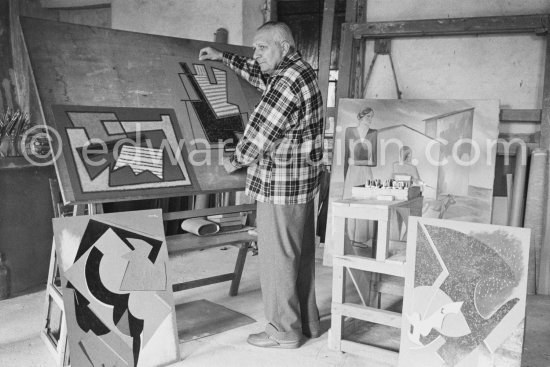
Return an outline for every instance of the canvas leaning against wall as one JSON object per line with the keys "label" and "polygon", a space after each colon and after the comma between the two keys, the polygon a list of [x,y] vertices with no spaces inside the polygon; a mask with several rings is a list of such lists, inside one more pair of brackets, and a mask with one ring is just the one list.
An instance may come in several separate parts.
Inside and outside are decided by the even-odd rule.
{"label": "canvas leaning against wall", "polygon": [[168,267],[168,255],[164,233],[161,209],[145,211],[61,218],[53,220],[56,251],[60,270],[71,366],[136,366],[140,367],[165,365],[179,360],[179,348],[173,296]]}
{"label": "canvas leaning against wall", "polygon": [[[341,99],[338,108],[338,119],[335,127],[329,201],[325,263],[330,263],[332,227],[331,222],[331,201],[351,197],[351,187],[363,185],[367,179],[391,179],[397,174],[410,175],[423,191],[423,217],[440,218],[486,223],[491,221],[492,197],[499,117],[499,104],[497,100],[411,100]],[[367,242],[368,236],[358,223],[353,234],[349,234],[355,242]]]}
{"label": "canvas leaning against wall", "polygon": [[482,366],[486,367],[509,366],[520,366],[525,322],[526,293],[530,235],[530,229],[435,219],[411,217],[407,243],[407,259],[399,362],[399,366],[415,367],[426,366]]}

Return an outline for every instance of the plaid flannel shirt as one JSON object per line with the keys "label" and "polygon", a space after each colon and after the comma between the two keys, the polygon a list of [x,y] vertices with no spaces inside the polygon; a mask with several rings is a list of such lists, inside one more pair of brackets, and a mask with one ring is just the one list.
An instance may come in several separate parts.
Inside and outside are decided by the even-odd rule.
{"label": "plaid flannel shirt", "polygon": [[322,154],[323,109],[321,93],[317,83],[317,78],[311,66],[302,60],[297,52],[287,55],[271,76],[262,73],[258,64],[255,60],[223,52],[223,62],[255,87],[260,89],[263,93],[260,101],[250,116],[242,138],[238,143],[230,161],[236,167],[248,166],[245,193],[258,201],[276,204],[298,204],[305,203],[313,199],[318,191],[320,176],[322,169]]}

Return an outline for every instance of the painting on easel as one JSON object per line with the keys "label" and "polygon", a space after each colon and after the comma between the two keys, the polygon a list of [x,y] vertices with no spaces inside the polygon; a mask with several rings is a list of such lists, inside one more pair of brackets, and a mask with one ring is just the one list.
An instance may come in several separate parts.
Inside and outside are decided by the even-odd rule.
{"label": "painting on easel", "polygon": [[164,236],[161,210],[146,211],[71,217],[54,219],[54,237],[62,281],[62,290],[70,354],[70,361],[72,366],[155,366],[168,364],[179,360],[179,349],[173,296],[168,269],[168,255]]}
{"label": "painting on easel", "polygon": [[[48,127],[60,129],[62,154],[55,164],[65,203],[79,204],[180,196],[243,190],[246,178],[245,169],[228,175],[223,167],[223,157],[232,152],[261,93],[220,62],[198,61],[199,50],[207,46],[250,56],[252,49],[246,47],[85,26],[23,17],[21,24],[40,100],[41,113],[36,113]],[[83,161],[83,150],[95,152],[90,165]],[[97,139],[106,142],[107,148],[103,149]],[[169,157],[179,156],[177,160],[168,162]]]}
{"label": "painting on easel", "polygon": [[[331,201],[352,197],[352,187],[364,185],[367,180],[379,179],[383,182],[399,175],[410,177],[414,185],[421,187],[424,200],[422,216],[486,223],[490,223],[498,127],[499,105],[497,100],[381,100],[343,99],[339,102],[337,123],[335,128],[333,157],[328,210],[330,219]],[[369,239],[358,223],[354,228],[355,233],[348,233],[352,241],[364,243]],[[328,242],[325,258],[327,262],[330,252],[330,239]],[[330,220],[327,224],[327,236],[331,236],[331,225]]]}
{"label": "painting on easel", "polygon": [[411,217],[407,243],[407,263],[399,361],[399,366],[415,367],[426,366],[520,366],[524,329],[530,234],[530,229],[436,219]]}

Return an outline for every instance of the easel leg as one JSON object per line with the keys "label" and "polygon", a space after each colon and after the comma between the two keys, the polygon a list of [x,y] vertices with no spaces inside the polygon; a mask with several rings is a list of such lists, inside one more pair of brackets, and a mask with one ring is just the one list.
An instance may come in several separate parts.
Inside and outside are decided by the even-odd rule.
{"label": "easel leg", "polygon": [[235,296],[238,294],[238,290],[240,283],[248,249],[250,242],[245,242],[247,243],[243,243],[239,246],[239,250],[235,266],[234,275],[233,279],[231,283],[229,294],[231,296]]}

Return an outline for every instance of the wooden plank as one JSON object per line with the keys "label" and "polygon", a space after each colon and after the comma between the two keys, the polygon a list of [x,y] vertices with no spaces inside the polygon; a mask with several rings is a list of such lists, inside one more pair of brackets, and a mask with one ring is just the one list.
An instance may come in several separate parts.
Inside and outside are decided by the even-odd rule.
{"label": "wooden plank", "polygon": [[257,241],[257,237],[249,234],[245,229],[244,231],[224,234],[219,234],[208,236],[197,236],[190,233],[168,236],[166,236],[167,247],[169,254],[180,252],[194,251],[199,250],[227,245],[232,245],[247,242]]}
{"label": "wooden plank", "polygon": [[226,274],[218,275],[210,277],[195,280],[182,283],[177,283],[172,285],[173,292],[176,292],[198,287],[204,286],[221,282],[233,280],[234,276],[234,273],[228,273]]}
{"label": "wooden plank", "polygon": [[340,47],[338,80],[336,98],[336,109],[338,108],[339,98],[346,98],[350,96],[350,89],[352,66],[353,59],[352,58],[352,50],[353,36],[351,30],[351,24],[349,23],[342,24]]}
{"label": "wooden plank", "polygon": [[356,16],[357,8],[357,0],[346,0],[346,4],[345,21],[348,22],[356,22],[357,20]]}
{"label": "wooden plank", "polygon": [[541,148],[546,149],[550,149],[550,36],[547,36],[546,55],[545,59],[544,78],[543,90],[542,103],[541,126]]}
{"label": "wooden plank", "polygon": [[365,205],[361,207],[357,206],[351,207],[339,207],[333,206],[333,216],[336,216],[349,218],[371,220],[378,220],[387,221],[389,217],[389,209],[386,207],[380,207],[373,205],[371,206]]}
{"label": "wooden plank", "polygon": [[377,233],[376,250],[375,257],[377,261],[385,261],[389,254],[389,249],[388,242],[390,234],[388,221],[382,220],[377,221]]}
{"label": "wooden plank", "polygon": [[[546,209],[545,207],[546,218],[544,228],[543,246],[541,252],[539,276],[537,287],[537,294],[550,295],[550,191],[547,186],[546,197]],[[541,130],[541,148],[546,149],[550,149],[550,36],[547,34],[546,56],[545,60],[544,81],[542,107]],[[550,170],[547,172],[550,174]]]}
{"label": "wooden plank", "polygon": [[331,310],[342,314],[342,315],[365,321],[385,325],[396,328],[401,328],[402,317],[400,313],[367,306],[363,306],[347,303],[342,304],[333,302]]}
{"label": "wooden plank", "polygon": [[342,256],[333,256],[333,265],[335,265],[371,272],[392,275],[401,277],[405,277],[405,268],[404,264],[387,262],[353,255],[346,255]]}
{"label": "wooden plank", "polygon": [[163,214],[163,220],[165,221],[186,219],[191,218],[198,217],[202,217],[210,215],[232,213],[241,212],[256,211],[256,204],[243,204],[239,205],[225,207],[211,208],[183,211],[171,212]]}
{"label": "wooden plank", "polygon": [[347,340],[341,340],[341,350],[348,353],[357,354],[369,359],[378,361],[382,362],[386,365],[391,366],[397,366],[398,360],[398,352],[393,351],[373,346],[355,342]]}
{"label": "wooden plank", "polygon": [[[333,263],[332,292],[332,302],[343,303],[345,294],[344,286],[345,282],[345,270],[343,267]],[[329,333],[328,343],[330,348],[334,350],[340,350],[340,344],[342,336],[343,326],[343,318],[341,314],[333,311],[331,314],[331,330]],[[344,255],[345,221],[344,217],[334,217],[334,233],[333,240],[334,244],[333,253],[337,255]]]}
{"label": "wooden plank", "polygon": [[[363,98],[363,77],[364,71],[365,49],[366,45],[365,41],[361,40],[354,39],[352,42],[354,66],[356,68],[352,77],[352,88],[353,92],[352,97],[357,98]],[[358,0],[357,6],[356,17],[358,23],[362,23],[366,21],[366,0]]]}
{"label": "wooden plank", "polygon": [[328,97],[329,75],[330,67],[331,51],[333,31],[335,10],[335,0],[325,0],[323,12],[322,30],[319,54],[319,61],[318,82],[323,97],[324,115],[326,116]]}
{"label": "wooden plank", "polygon": [[545,15],[522,15],[517,16],[478,17],[466,18],[434,19],[425,20],[393,21],[358,23],[350,26],[353,32],[354,38],[385,38],[408,37],[437,36],[471,35],[488,34],[519,33],[543,33],[547,31],[548,27],[548,17]]}
{"label": "wooden plank", "polygon": [[541,123],[541,113],[542,113],[541,109],[501,109],[500,112],[500,119],[499,117],[500,122],[522,122]]}
{"label": "wooden plank", "polygon": [[111,0],[40,0],[40,5],[41,3],[42,8],[81,8],[104,7],[111,7]]}

